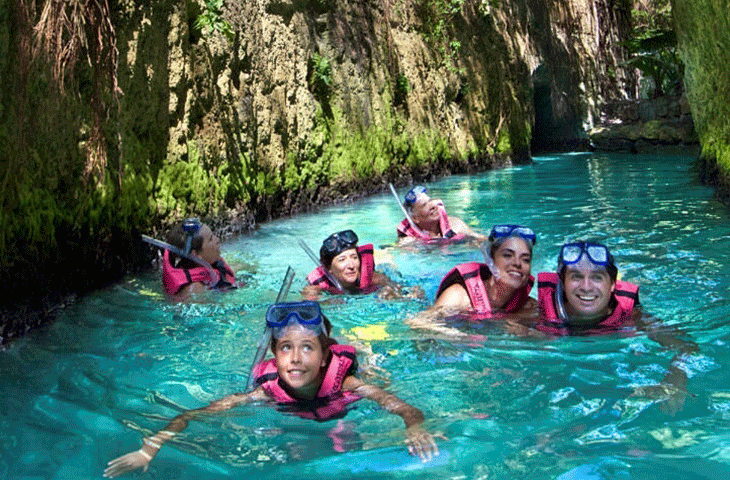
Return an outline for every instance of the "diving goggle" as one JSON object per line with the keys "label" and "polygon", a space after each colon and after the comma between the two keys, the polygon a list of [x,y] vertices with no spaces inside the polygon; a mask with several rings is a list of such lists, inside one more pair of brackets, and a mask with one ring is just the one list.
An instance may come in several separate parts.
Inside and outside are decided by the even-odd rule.
{"label": "diving goggle", "polygon": [[201,227],[200,221],[196,218],[188,218],[183,221],[182,228],[186,235],[186,244],[185,249],[186,255],[190,253],[192,245],[192,241]]}
{"label": "diving goggle", "polygon": [[323,317],[319,303],[312,301],[303,301],[299,302],[295,302],[277,303],[270,306],[266,313],[266,326],[271,329],[273,335],[276,339],[284,331],[286,327],[294,324],[298,324],[318,335],[321,333],[326,333],[323,324]]}
{"label": "diving goggle", "polygon": [[404,206],[408,207],[412,206],[417,200],[418,196],[426,192],[427,188],[423,186],[415,186],[409,190],[406,194],[404,198]]}
{"label": "diving goggle", "polygon": [[599,243],[589,242],[575,242],[564,244],[561,248],[558,260],[558,270],[561,270],[563,266],[578,263],[584,254],[587,254],[589,260],[595,265],[608,266],[614,263],[613,258],[606,246]]}
{"label": "diving goggle", "polygon": [[334,234],[333,234],[323,241],[322,247],[320,252],[321,256],[333,256],[337,255],[343,251],[354,247],[358,241],[358,237],[354,231],[350,230],[345,230]]}
{"label": "diving goggle", "polygon": [[503,238],[513,236],[518,236],[531,242],[534,247],[536,240],[536,233],[530,228],[518,225],[506,224],[494,225],[488,238],[491,243],[497,238]]}

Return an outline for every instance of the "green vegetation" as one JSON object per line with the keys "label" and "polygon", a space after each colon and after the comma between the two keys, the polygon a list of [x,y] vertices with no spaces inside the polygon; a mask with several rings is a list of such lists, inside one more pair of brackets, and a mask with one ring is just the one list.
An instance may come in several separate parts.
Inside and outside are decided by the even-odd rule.
{"label": "green vegetation", "polygon": [[393,104],[396,106],[404,104],[406,100],[408,94],[411,90],[411,86],[409,80],[403,73],[399,73],[396,78],[393,99]]}
{"label": "green vegetation", "polygon": [[205,0],[204,5],[204,9],[196,19],[193,26],[205,35],[211,35],[214,33],[219,33],[225,36],[229,41],[233,39],[233,31],[230,23],[223,18],[223,12],[224,0]]}
{"label": "green vegetation", "polygon": [[680,55],[685,65],[685,83],[694,121],[700,140],[703,157],[707,160],[716,161],[726,182],[730,182],[730,100],[730,33],[730,17],[728,13],[726,0],[674,0],[672,4],[677,30]]}
{"label": "green vegetation", "polygon": [[310,89],[320,103],[328,106],[333,87],[332,76],[332,69],[330,59],[315,52],[310,58],[308,62],[308,84]]}
{"label": "green vegetation", "polygon": [[663,95],[681,84],[683,77],[683,65],[678,55],[676,38],[671,19],[671,6],[668,0],[645,0],[636,2],[632,11],[633,29],[632,38],[625,43],[631,55],[628,65],[641,71],[642,75],[649,77],[653,80],[655,88],[654,95],[659,96]]}
{"label": "green vegetation", "polygon": [[461,43],[453,37],[455,33],[453,26],[453,18],[461,12],[465,0],[421,0],[419,11],[423,27],[422,33],[428,44],[438,52],[442,59],[442,66],[446,67],[453,73],[462,74],[462,69],[458,68],[458,59]]}

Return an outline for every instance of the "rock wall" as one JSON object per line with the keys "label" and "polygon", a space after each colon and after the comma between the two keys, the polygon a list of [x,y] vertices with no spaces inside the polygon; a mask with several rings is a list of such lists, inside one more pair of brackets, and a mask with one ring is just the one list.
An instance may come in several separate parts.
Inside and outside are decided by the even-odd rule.
{"label": "rock wall", "polygon": [[672,8],[677,32],[680,53],[685,66],[685,86],[692,114],[701,145],[701,154],[699,160],[700,176],[706,182],[717,187],[718,194],[726,202],[730,202],[730,99],[730,21],[730,5],[727,0],[672,0]]}
{"label": "rock wall", "polygon": [[[455,172],[475,171],[530,160],[531,148],[581,145],[608,99],[631,97],[636,86],[631,73],[622,70],[623,53],[620,41],[628,29],[629,2],[622,0],[258,0],[221,2],[194,0],[104,0],[75,3],[89,10],[84,21],[73,24],[85,28],[74,68],[64,82],[54,81],[53,59],[37,54],[33,47],[46,0],[0,0],[0,172],[5,181],[0,242],[0,279],[15,302],[2,306],[2,339],[10,338],[30,325],[28,310],[50,311],[61,295],[98,287],[129,270],[143,268],[152,254],[139,243],[140,232],[160,236],[172,220],[189,215],[201,216],[220,230],[236,231],[251,227],[258,221],[379,190],[390,180],[398,184]],[[53,2],[57,12],[73,14],[70,3]],[[75,38],[79,31],[66,31],[56,38]]]}

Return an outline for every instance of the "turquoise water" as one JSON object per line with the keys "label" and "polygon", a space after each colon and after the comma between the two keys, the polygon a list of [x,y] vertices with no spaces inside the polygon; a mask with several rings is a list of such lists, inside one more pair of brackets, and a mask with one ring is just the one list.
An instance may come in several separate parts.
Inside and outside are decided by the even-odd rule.
{"label": "turquoise water", "polygon": [[[339,426],[349,431],[347,453],[334,452],[329,434],[339,421],[319,423],[288,416],[266,406],[249,406],[196,422],[160,452],[147,471],[130,477],[155,479],[294,478],[557,478],[562,479],[727,478],[730,471],[730,325],[730,221],[727,209],[713,199],[711,190],[697,185],[689,157],[573,154],[536,158],[534,164],[471,176],[453,176],[429,185],[431,196],[442,197],[450,212],[486,232],[493,223],[524,223],[539,232],[532,272],[552,270],[560,243],[585,236],[604,240],[613,250],[625,280],[640,284],[644,308],[693,338],[701,351],[686,361],[689,394],[682,409],[673,414],[656,398],[632,395],[636,388],[661,382],[673,353],[642,335],[558,338],[519,337],[493,325],[479,329],[489,337],[484,345],[463,345],[433,340],[404,326],[404,319],[427,307],[427,301],[385,302],[371,296],[347,297],[324,306],[339,339],[371,350],[369,379],[425,411],[427,429],[445,434],[438,459],[424,465],[406,455],[402,421],[366,400],[358,402]],[[131,278],[85,297],[66,309],[56,322],[17,341],[0,353],[0,479],[99,479],[107,461],[141,446],[141,437],[159,429],[183,409],[199,407],[244,387],[267,304],[273,301],[288,264],[297,272],[290,299],[296,299],[313,264],[296,243],[301,238],[316,250],[324,236],[352,226],[363,240],[383,247],[393,244],[395,224],[403,217],[391,194],[383,194],[352,204],[262,225],[255,233],[223,243],[224,255],[249,285],[232,293],[207,295],[200,304],[176,305],[163,299],[157,272]],[[387,248],[394,264],[380,268],[406,285],[422,285],[431,301],[442,276],[457,263],[480,259],[480,254],[464,245],[401,250]]]}

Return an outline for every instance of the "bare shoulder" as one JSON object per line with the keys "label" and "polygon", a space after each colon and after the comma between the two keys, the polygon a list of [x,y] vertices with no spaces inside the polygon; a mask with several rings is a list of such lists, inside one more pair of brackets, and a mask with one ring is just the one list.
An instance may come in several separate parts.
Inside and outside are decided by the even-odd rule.
{"label": "bare shoulder", "polygon": [[460,283],[455,283],[444,290],[438,297],[434,305],[439,306],[454,307],[462,309],[467,309],[471,308],[471,302],[467,290]]}

